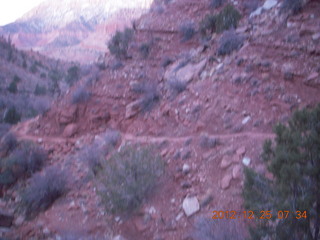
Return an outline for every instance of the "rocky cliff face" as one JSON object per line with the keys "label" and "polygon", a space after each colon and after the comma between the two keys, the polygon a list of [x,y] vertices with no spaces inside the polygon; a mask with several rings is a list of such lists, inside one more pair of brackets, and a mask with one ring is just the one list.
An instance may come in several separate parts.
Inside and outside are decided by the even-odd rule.
{"label": "rocky cliff face", "polygon": [[138,17],[148,9],[151,4],[151,0],[140,0],[128,1],[122,0],[118,1],[102,0],[59,0],[57,1],[45,1],[37,7],[26,14],[21,18],[15,22],[7,25],[0,28],[0,34],[7,36],[10,35],[17,47],[24,49],[28,49],[32,48],[52,57],[64,59],[72,59],[82,62],[90,62],[94,61],[107,50],[105,43],[106,39],[112,34],[115,28],[110,28],[109,25],[120,27],[124,25],[130,24],[131,20]]}

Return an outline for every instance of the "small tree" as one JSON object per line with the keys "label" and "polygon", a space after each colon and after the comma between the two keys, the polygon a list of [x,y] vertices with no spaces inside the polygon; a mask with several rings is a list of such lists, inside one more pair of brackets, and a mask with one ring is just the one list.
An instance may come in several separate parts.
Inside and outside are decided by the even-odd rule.
{"label": "small tree", "polygon": [[21,118],[21,114],[19,114],[14,106],[13,106],[11,107],[10,107],[5,111],[3,120],[4,120],[5,123],[14,124],[18,123],[19,122]]}
{"label": "small tree", "polygon": [[116,33],[109,42],[108,44],[108,48],[111,54],[116,56],[118,58],[126,58],[127,56],[127,52],[129,44],[132,39],[133,35],[133,30],[128,28],[126,28],[123,32],[117,31]]}
{"label": "small tree", "polygon": [[17,93],[17,89],[18,91],[17,86],[17,85],[15,81],[12,81],[8,87],[9,88],[7,88],[9,92],[14,93],[14,94]]}
{"label": "small tree", "polygon": [[[252,239],[261,239],[268,236],[272,239],[292,239],[296,240],[300,239],[317,240],[319,236],[320,216],[320,118],[320,104],[315,109],[311,110],[306,109],[295,112],[287,125],[277,124],[274,129],[276,136],[275,143],[269,140],[265,142],[262,157],[267,166],[268,171],[273,175],[271,180],[249,169],[245,169],[245,183],[243,192],[245,207],[251,210],[271,210],[274,217],[268,221],[264,220],[257,220],[256,227],[251,229],[251,235]],[[279,211],[290,211],[289,217],[285,219],[278,219],[277,215]],[[307,211],[305,216],[302,212]]]}
{"label": "small tree", "polygon": [[66,82],[71,86],[76,82],[79,80],[80,74],[80,70],[78,66],[73,66],[69,68],[67,74],[66,78]]}

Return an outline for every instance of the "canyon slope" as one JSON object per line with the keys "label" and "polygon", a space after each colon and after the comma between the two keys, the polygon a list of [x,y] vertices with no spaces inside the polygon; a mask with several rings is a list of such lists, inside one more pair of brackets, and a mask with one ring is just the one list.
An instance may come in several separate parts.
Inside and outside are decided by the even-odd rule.
{"label": "canyon slope", "polygon": [[118,1],[102,0],[62,0],[52,1],[45,1],[13,23],[0,27],[0,35],[11,36],[12,41],[18,48],[28,50],[32,49],[48,56],[53,57],[58,59],[78,61],[83,63],[94,62],[107,51],[106,41],[109,39],[116,29],[120,29],[126,26],[131,26],[131,21],[147,11],[151,4],[151,0]]}

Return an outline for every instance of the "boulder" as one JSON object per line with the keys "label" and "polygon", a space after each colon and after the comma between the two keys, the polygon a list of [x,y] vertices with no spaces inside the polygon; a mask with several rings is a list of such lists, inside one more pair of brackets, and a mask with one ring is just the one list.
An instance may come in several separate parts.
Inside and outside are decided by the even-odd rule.
{"label": "boulder", "polygon": [[220,165],[221,169],[225,169],[229,167],[232,163],[233,162],[231,156],[225,155],[227,156],[224,156],[222,160]]}
{"label": "boulder", "polygon": [[241,167],[238,163],[238,165],[236,165],[233,167],[232,174],[233,179],[239,179],[241,175]]}
{"label": "boulder", "polygon": [[69,138],[73,136],[77,133],[78,129],[78,125],[76,124],[70,124],[66,126],[64,130],[62,135],[64,136],[62,137]]}
{"label": "boulder", "polygon": [[183,201],[182,207],[187,217],[191,216],[200,210],[200,205],[198,199],[195,197],[186,197]]}
{"label": "boulder", "polygon": [[135,116],[141,111],[141,107],[142,101],[143,100],[139,99],[127,105],[126,108],[125,118],[127,119],[131,118]]}
{"label": "boulder", "polygon": [[172,65],[166,72],[164,76],[164,80],[166,81],[173,80],[173,79],[183,83],[188,83],[195,79],[195,78],[199,77],[206,64],[207,60],[203,58],[203,60],[197,63],[189,63],[186,65],[180,68],[181,62],[177,62],[177,63]]}
{"label": "boulder", "polygon": [[320,80],[319,73],[315,72],[312,73],[308,76],[306,80],[304,80],[304,84],[308,86],[315,87],[319,87],[320,85]]}
{"label": "boulder", "polygon": [[230,174],[226,174],[228,175],[225,175],[221,181],[221,189],[225,190],[230,187],[231,179],[232,181],[232,175]]}
{"label": "boulder", "polygon": [[68,124],[74,121],[76,117],[77,112],[77,108],[76,106],[72,106],[72,107],[67,108],[61,111],[59,117],[59,123],[65,125],[63,124]]}

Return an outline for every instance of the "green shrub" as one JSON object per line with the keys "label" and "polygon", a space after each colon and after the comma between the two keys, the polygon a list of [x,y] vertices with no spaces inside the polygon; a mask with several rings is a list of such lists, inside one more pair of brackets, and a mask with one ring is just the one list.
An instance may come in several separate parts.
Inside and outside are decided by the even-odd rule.
{"label": "green shrub", "polygon": [[26,188],[21,195],[21,207],[25,210],[27,218],[31,218],[37,215],[39,211],[43,211],[49,208],[54,202],[57,199],[63,195],[68,191],[67,186],[67,179],[66,174],[57,168],[52,167],[47,169],[44,175],[36,174],[30,179],[29,184]]}
{"label": "green shrub", "polygon": [[199,25],[199,31],[202,37],[205,37],[214,32],[215,32],[216,16],[211,14],[207,14],[202,20]]}
{"label": "green shrub", "polygon": [[240,48],[243,44],[243,37],[242,37],[238,35],[233,31],[232,30],[230,31],[226,31],[222,36],[219,41],[218,45],[218,49],[217,51],[218,55],[227,55],[236,50]]}
{"label": "green shrub", "polygon": [[8,87],[7,90],[10,92],[15,94],[16,92],[17,94],[18,88],[17,90],[17,85],[15,81],[12,81]]}
{"label": "green shrub", "polygon": [[117,31],[116,33],[109,42],[108,44],[108,48],[111,54],[116,56],[118,58],[127,58],[127,52],[129,44],[132,39],[133,35],[133,30],[128,28],[126,28],[123,32]]}
{"label": "green shrub", "polygon": [[35,89],[34,94],[38,96],[41,95],[46,95],[46,91],[47,91],[45,86],[41,86],[37,84]]}
{"label": "green shrub", "polygon": [[224,32],[222,31],[228,30],[232,28],[237,28],[238,23],[241,18],[241,15],[237,9],[232,5],[229,4],[225,7],[224,7],[222,11],[216,16],[215,23],[216,32],[219,33]]}
{"label": "green shrub", "polygon": [[[295,112],[292,117],[286,125],[281,124],[277,124],[274,129],[276,136],[273,141],[269,140],[265,141],[263,148],[262,158],[272,178],[267,178],[251,169],[245,169],[245,179],[243,193],[245,208],[259,213],[262,209],[268,209],[274,217],[266,221],[266,219],[261,220],[256,219],[251,226],[250,233],[252,239],[306,239],[315,240],[319,239],[319,230],[320,224],[319,220],[320,212],[319,204],[320,188],[320,147],[320,126],[319,122],[320,116],[320,104],[315,108],[310,110],[304,109]],[[279,211],[290,211],[288,218],[279,219],[278,216]],[[306,216],[296,220],[297,211],[307,211]]]}
{"label": "green shrub", "polygon": [[17,112],[16,108],[13,106],[11,107],[10,107],[4,112],[4,116],[3,120],[5,123],[14,124],[18,123],[19,122],[21,118],[21,114]]}
{"label": "green shrub", "polygon": [[130,212],[136,209],[142,202],[147,194],[154,186],[157,178],[163,171],[163,163],[161,159],[158,155],[155,155],[151,149],[146,147],[140,147],[124,146],[120,151],[115,153],[111,158],[103,162],[102,167],[97,176],[99,191],[100,194],[107,210],[114,213],[121,212]]}

